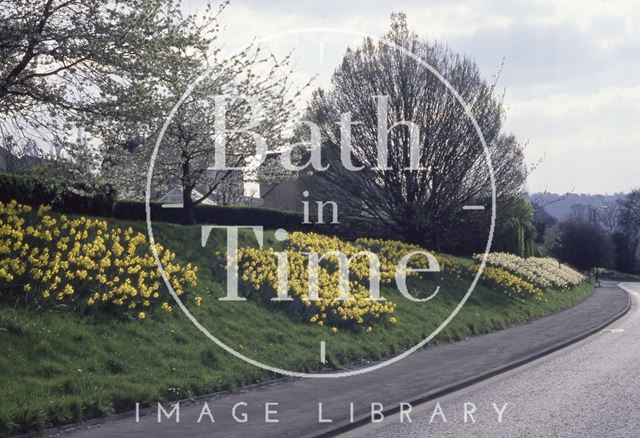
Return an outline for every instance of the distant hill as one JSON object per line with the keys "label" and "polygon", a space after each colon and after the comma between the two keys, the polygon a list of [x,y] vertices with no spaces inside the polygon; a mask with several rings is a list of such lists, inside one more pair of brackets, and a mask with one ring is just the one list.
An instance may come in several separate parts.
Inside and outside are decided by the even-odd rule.
{"label": "distant hill", "polygon": [[572,206],[578,204],[599,208],[605,203],[615,202],[626,195],[623,193],[618,193],[610,195],[584,194],[569,193],[564,195],[546,193],[537,193],[529,194],[528,198],[533,202],[544,208],[547,213],[559,221],[564,221],[570,216]]}

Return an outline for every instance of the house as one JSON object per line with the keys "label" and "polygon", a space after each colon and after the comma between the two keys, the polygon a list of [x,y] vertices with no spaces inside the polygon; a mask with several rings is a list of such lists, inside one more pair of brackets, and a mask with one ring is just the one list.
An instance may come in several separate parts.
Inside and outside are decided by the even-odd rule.
{"label": "house", "polygon": [[295,179],[271,184],[260,184],[260,197],[262,200],[265,207],[282,210],[296,211],[301,210],[303,198],[299,179]]}
{"label": "house", "polygon": [[282,210],[294,211],[298,211],[302,210],[302,194],[303,190],[298,173],[291,172],[283,169],[281,166],[281,152],[270,152],[266,157],[263,166],[278,175],[274,182],[262,182],[258,183],[259,188],[256,191],[265,207]]}
{"label": "house", "polygon": [[[183,200],[182,188],[178,187],[175,187],[164,194],[156,196],[154,200],[165,205],[177,205],[182,204]],[[194,200],[201,199],[203,195],[196,190],[192,190],[192,199]],[[212,199],[207,198],[202,201],[200,205],[217,205]]]}
{"label": "house", "polygon": [[[300,181],[295,173],[290,173],[290,178],[282,177],[273,180],[277,182],[258,182],[254,176],[249,176],[241,170],[231,170],[213,193],[200,204],[207,205],[241,205],[273,208],[281,210],[298,211],[302,209],[302,190]],[[166,204],[182,205],[182,188],[177,185],[172,188],[152,193],[152,200]],[[287,174],[276,167],[280,165],[280,152],[270,152],[263,163],[264,168],[276,169],[278,175]],[[193,190],[192,199],[201,199],[208,189],[207,184],[201,184]],[[218,171],[213,168],[209,168],[209,180],[215,180]]]}

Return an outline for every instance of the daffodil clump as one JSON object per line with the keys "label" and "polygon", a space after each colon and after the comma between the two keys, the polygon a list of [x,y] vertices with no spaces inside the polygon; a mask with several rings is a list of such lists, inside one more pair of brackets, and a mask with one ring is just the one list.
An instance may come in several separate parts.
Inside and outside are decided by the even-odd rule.
{"label": "daffodil clump", "polygon": [[[412,252],[425,252],[426,250],[420,246],[395,240],[390,240],[366,238],[359,238],[355,242],[359,250],[367,250],[377,254],[381,261],[381,276],[384,282],[390,283],[395,277],[396,267],[401,258]],[[457,264],[450,258],[432,251],[428,251],[437,260],[440,271],[453,271]],[[434,268],[430,264],[428,258],[422,255],[418,255],[411,258],[408,268],[423,269]],[[407,277],[414,277],[420,274],[410,269],[403,271]]]}
{"label": "daffodil clump", "polygon": [[[70,218],[64,215],[56,216],[48,214],[51,209],[43,205],[35,211],[29,206],[12,201],[8,203],[0,203],[0,293],[6,298],[14,297],[41,305],[52,303],[67,304],[87,311],[92,309],[132,315],[144,320],[150,308],[157,306],[169,312],[173,309],[168,301],[168,295],[161,286],[162,280],[145,235],[130,228],[109,226],[105,220],[82,217]],[[175,254],[157,243],[156,247],[166,273],[177,295],[185,295],[185,287],[197,285],[197,267],[190,264],[183,265],[175,262]],[[193,300],[199,305],[201,300],[196,296]]]}
{"label": "daffodil clump", "polygon": [[[379,261],[379,278],[382,285],[394,285],[399,261],[410,253],[415,252],[404,271],[407,278],[429,275],[418,272],[413,269],[433,269],[433,261],[423,254],[425,250],[419,246],[391,240],[363,238],[349,243],[338,238],[312,233],[294,232],[289,234],[282,249],[245,247],[239,249],[237,254],[240,279],[260,298],[266,301],[277,297],[279,280],[278,271],[278,253],[287,257],[287,294],[293,301],[277,303],[302,316],[311,323],[329,327],[334,332],[340,327],[366,327],[367,333],[372,330],[372,323],[382,321],[395,324],[397,319],[393,316],[397,304],[390,300],[372,300],[370,293],[370,266],[368,256],[359,253],[367,251],[376,255]],[[494,288],[516,296],[540,296],[541,289],[519,276],[498,267],[487,266],[481,280]],[[480,266],[476,263],[464,263],[445,255],[429,252],[437,262],[440,272],[460,278],[472,279]],[[322,257],[318,272],[318,300],[309,297],[309,253],[315,253]],[[340,276],[338,258],[330,252],[339,252],[349,259],[353,257],[349,264],[349,299],[341,299]],[[217,253],[224,267],[224,254]]]}
{"label": "daffodil clump", "polygon": [[[512,274],[506,270],[496,267],[486,266],[480,280],[492,288],[514,296],[529,296],[540,297],[542,290],[520,276]],[[387,260],[392,266],[387,266],[392,270],[399,259],[410,252],[425,250],[419,246],[397,241],[365,238],[356,240],[356,243],[363,247],[381,255],[383,260]],[[475,276],[480,266],[476,263],[461,263],[448,256],[431,252],[438,262],[441,271],[454,276],[459,279],[464,278],[470,279]],[[411,267],[424,269],[429,267],[429,263],[425,256],[412,259]],[[417,274],[414,272],[408,271],[407,277]],[[386,272],[393,278],[394,272]]]}
{"label": "daffodil clump", "polygon": [[[340,326],[365,327],[366,332],[372,332],[371,324],[377,321],[384,321],[394,325],[397,321],[393,315],[397,305],[389,299],[375,300],[371,298],[369,281],[370,271],[369,259],[365,254],[356,254],[368,250],[379,258],[379,278],[381,284],[390,284],[395,280],[397,262],[410,251],[422,251],[420,247],[408,245],[401,242],[370,239],[360,239],[354,243],[347,242],[338,238],[312,233],[293,232],[289,235],[284,248],[278,252],[286,254],[288,265],[288,292],[293,301],[289,307],[301,314],[311,323],[329,327],[334,334]],[[271,248],[241,248],[237,251],[241,279],[254,290],[268,298],[276,297],[278,285],[278,269],[276,251]],[[312,300],[309,296],[309,282],[308,255],[311,251],[324,256],[318,271],[318,300]],[[338,258],[330,252],[339,252],[349,258],[354,257],[349,263],[349,298],[340,300],[340,278]],[[428,268],[428,259],[415,257],[408,266],[415,268]],[[408,278],[420,274],[407,268],[404,272]],[[440,264],[447,264],[445,260],[438,257]]]}
{"label": "daffodil clump", "polygon": [[[543,291],[528,281],[503,269],[498,268],[491,266],[486,266],[482,274],[482,281],[486,284],[495,289],[500,290],[510,295],[522,297],[527,296],[532,296],[537,298],[541,297]],[[474,270],[474,276],[480,265],[475,265],[470,269]]]}
{"label": "daffodil clump", "polygon": [[[337,261],[328,256],[320,266],[318,272],[318,300],[312,300],[309,296],[309,284],[308,257],[290,246],[282,251],[288,256],[288,292],[293,300],[288,307],[296,313],[300,314],[311,323],[329,327],[334,334],[340,326],[368,326],[366,330],[371,331],[370,324],[378,320],[387,320],[391,325],[397,321],[392,315],[396,307],[395,303],[389,300],[370,300],[368,283],[361,276],[365,271],[361,265],[367,262],[359,256],[350,264],[351,272],[349,283],[349,298],[340,301],[340,276],[337,268]],[[277,260],[273,249],[240,248],[238,252],[238,259],[241,272],[241,279],[265,298],[275,297],[278,285],[278,277]],[[366,273],[368,280],[368,267]]]}
{"label": "daffodil clump", "polygon": [[[375,255],[379,263],[378,270],[380,284],[394,287],[401,259],[411,255],[403,272],[406,278],[418,277],[439,271],[440,281],[447,276],[471,281],[480,267],[481,255],[476,255],[473,261],[467,261],[426,250],[420,246],[392,240],[361,238],[351,243],[338,238],[312,233],[295,232],[289,234],[282,249],[245,247],[239,249],[237,255],[240,278],[262,300],[270,300],[277,297],[280,283],[278,258],[287,260],[287,296],[293,300],[288,303],[279,303],[315,324],[329,327],[334,332],[341,326],[366,326],[366,331],[371,332],[373,322],[386,321],[394,325],[397,321],[394,315],[396,304],[390,300],[375,300],[371,298],[370,275],[370,261],[365,252]],[[509,254],[489,254],[487,264],[479,280],[489,288],[515,297],[541,299],[546,288],[571,288],[583,281],[582,275],[552,259],[546,258],[533,258],[525,259]],[[349,299],[341,299],[339,258],[333,253],[340,253],[348,260],[349,280]],[[317,254],[320,260],[318,271],[318,297],[310,298],[309,257],[311,253]],[[223,254],[218,253],[223,267],[225,258]],[[419,290],[412,293],[420,294]]]}
{"label": "daffodil clump", "polygon": [[[576,286],[584,280],[583,275],[568,266],[563,265],[553,258],[542,258],[536,257],[522,258],[512,254],[506,253],[492,253],[488,255],[487,262],[489,266],[508,271],[510,273],[521,278],[541,289],[555,288],[556,289],[568,289]],[[477,255],[473,257],[480,260],[483,255]]]}

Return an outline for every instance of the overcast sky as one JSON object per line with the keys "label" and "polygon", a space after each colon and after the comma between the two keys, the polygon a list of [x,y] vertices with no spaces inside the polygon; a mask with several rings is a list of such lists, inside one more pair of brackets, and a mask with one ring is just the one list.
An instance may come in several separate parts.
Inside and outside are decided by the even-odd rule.
{"label": "overcast sky", "polygon": [[[609,193],[629,190],[640,185],[640,3],[636,0],[517,1],[393,0],[380,1],[328,0],[319,1],[303,0],[234,0],[223,15],[225,48],[232,50],[256,37],[260,38],[300,28],[331,27],[382,36],[388,29],[390,12],[406,12],[410,29],[426,38],[438,40],[476,60],[483,74],[489,79],[498,72],[504,58],[504,65],[498,85],[505,89],[507,110],[506,129],[528,143],[526,151],[527,160],[532,163],[542,160],[527,182],[529,191]],[[301,79],[318,73],[317,85],[325,85],[347,46],[356,44],[361,38],[352,34],[313,32],[277,36],[264,43],[279,55],[295,48],[295,62]],[[201,7],[207,0],[184,0],[188,9]]]}

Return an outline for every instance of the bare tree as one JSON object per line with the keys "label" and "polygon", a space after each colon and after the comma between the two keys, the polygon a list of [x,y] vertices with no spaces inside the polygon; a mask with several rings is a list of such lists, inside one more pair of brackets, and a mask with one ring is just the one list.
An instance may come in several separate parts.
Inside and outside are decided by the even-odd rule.
{"label": "bare tree", "polygon": [[569,219],[576,221],[585,222],[590,222],[594,225],[596,225],[596,220],[595,209],[591,206],[586,204],[576,203],[571,206],[571,211]]}
{"label": "bare tree", "polygon": [[597,215],[598,223],[607,233],[611,235],[618,230],[618,226],[619,204],[616,202],[603,200]]}
{"label": "bare tree", "polygon": [[595,226],[597,226],[610,235],[617,231],[619,227],[618,218],[620,209],[617,202],[611,202],[601,201],[601,205],[591,205],[578,203],[571,206],[571,211],[569,219],[576,221],[588,222]]}
{"label": "bare tree", "polygon": [[[575,192],[573,187],[572,190],[562,195],[552,193],[547,189],[541,192],[535,193],[530,195],[531,201],[536,204],[543,208],[545,208],[550,205],[560,202],[562,202]],[[528,175],[531,175],[531,170]]]}
{"label": "bare tree", "polygon": [[[357,49],[348,49],[332,78],[331,87],[327,92],[317,91],[308,111],[310,119],[320,125],[325,136],[323,156],[339,156],[340,137],[337,123],[342,113],[350,112],[354,124],[350,158],[355,166],[363,166],[367,170],[353,171],[339,165],[331,165],[327,171],[317,173],[324,193],[351,202],[366,214],[380,219],[409,240],[438,244],[439,235],[450,225],[451,219],[467,204],[487,203],[490,196],[490,179],[483,148],[477,133],[462,107],[443,83],[416,60],[389,44],[366,39]],[[503,108],[501,100],[495,93],[495,85],[484,82],[473,60],[454,53],[442,44],[425,41],[408,31],[404,14],[393,14],[391,30],[384,40],[402,48],[430,64],[446,78],[469,106],[485,137],[495,169],[498,196],[518,194],[526,177],[521,146],[513,135],[502,135]],[[378,127],[381,122],[392,128],[387,135],[387,168],[379,166]],[[376,102],[384,98],[388,107],[386,115],[380,116]],[[419,127],[419,134],[411,130],[410,125],[402,122],[412,122]],[[417,147],[417,155],[412,153],[411,142]]]}

